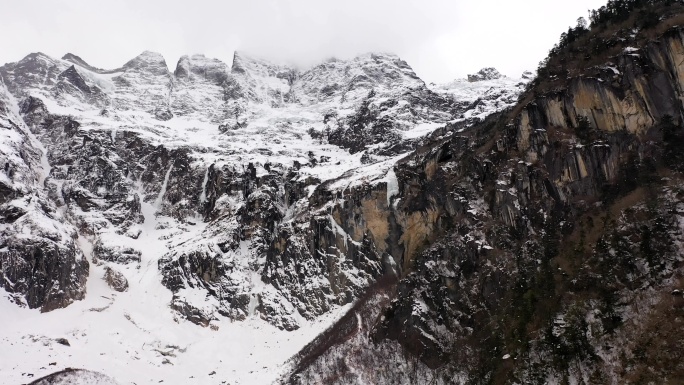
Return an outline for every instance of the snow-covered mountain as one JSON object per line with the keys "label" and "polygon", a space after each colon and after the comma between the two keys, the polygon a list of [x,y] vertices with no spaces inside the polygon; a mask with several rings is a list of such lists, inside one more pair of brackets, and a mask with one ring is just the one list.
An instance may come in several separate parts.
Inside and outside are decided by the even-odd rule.
{"label": "snow-covered mountain", "polygon": [[680,2],[619,0],[593,12],[591,29],[581,22],[562,37],[538,69],[539,78],[509,79],[491,67],[444,85],[425,84],[402,59],[390,54],[372,53],[349,60],[330,60],[305,70],[236,53],[231,65],[199,55],[182,57],[172,72],[161,55],[147,51],[114,70],[99,69],[72,53],[59,60],[37,52],[0,69],[0,383],[341,384],[568,384],[677,383],[684,375],[679,352],[684,349],[684,103],[684,5]]}
{"label": "snow-covered mountain", "polygon": [[[443,135],[511,105],[523,88],[525,80],[486,79],[474,84],[459,80],[444,86],[427,86],[402,59],[390,54],[365,54],[350,60],[330,60],[304,71],[235,53],[232,66],[201,55],[183,56],[172,73],[161,55],[147,51],[114,70],[97,69],[71,53],[58,60],[39,53],[0,67],[0,198],[0,263],[3,279],[0,342],[16,347],[0,353],[0,370],[14,383],[71,366],[103,372],[123,383],[205,383],[220,379],[235,383],[268,383],[277,377],[282,364],[328,325],[380,276],[402,273],[401,248],[413,248],[412,239],[388,241],[384,212],[398,201],[394,164],[417,150],[429,134]],[[384,193],[383,207],[370,205],[363,196]]]}

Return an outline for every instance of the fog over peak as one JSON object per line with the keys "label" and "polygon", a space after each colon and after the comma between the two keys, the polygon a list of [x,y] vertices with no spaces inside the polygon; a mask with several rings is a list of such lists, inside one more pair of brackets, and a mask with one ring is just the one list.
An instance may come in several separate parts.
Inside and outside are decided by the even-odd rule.
{"label": "fog over peak", "polygon": [[162,53],[167,63],[176,63],[181,56],[200,53],[231,65],[235,49],[257,57],[306,69],[331,57],[346,59],[368,52],[388,52],[396,54],[409,63],[422,78],[429,82],[445,82],[489,66],[497,67],[504,75],[518,76],[526,69],[534,70],[562,33],[589,9],[604,5],[604,0],[576,0],[571,2],[482,0],[477,2],[461,0],[391,0],[328,2],[313,0],[275,0],[214,2],[205,0],[186,2],[175,0],[151,0],[143,2],[124,0],[109,4],[84,0],[38,0],[31,2],[11,2],[5,5],[0,20],[0,33],[21,38],[5,39],[0,43],[0,63],[17,61],[30,52],[40,51],[57,58],[68,52],[78,56],[97,68],[117,68],[146,50]]}

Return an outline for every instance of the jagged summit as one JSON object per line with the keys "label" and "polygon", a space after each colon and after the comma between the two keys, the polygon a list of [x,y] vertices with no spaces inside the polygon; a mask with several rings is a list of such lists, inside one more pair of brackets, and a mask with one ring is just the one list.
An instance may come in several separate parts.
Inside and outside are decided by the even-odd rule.
{"label": "jagged summit", "polygon": [[227,78],[229,71],[227,64],[218,59],[208,58],[202,54],[196,54],[192,55],[185,55],[180,58],[173,75],[178,79],[197,80],[203,79],[218,84],[222,84]]}
{"label": "jagged summit", "polygon": [[500,79],[500,78],[504,77],[496,68],[490,67],[486,67],[474,74],[468,74],[467,78],[469,82],[476,82],[480,81]]}
{"label": "jagged summit", "polygon": [[41,52],[34,52],[27,55],[18,62],[20,63],[24,62],[37,61],[52,61],[55,60],[48,55]]}
{"label": "jagged summit", "polygon": [[71,53],[67,53],[60,59],[68,61],[81,65],[85,67],[90,66],[87,62],[77,55]]}
{"label": "jagged summit", "polygon": [[274,106],[281,106],[285,103],[295,101],[288,96],[292,86],[298,77],[298,71],[290,66],[274,63],[236,51],[234,55],[227,90],[227,94],[233,98],[244,99],[253,102]]}

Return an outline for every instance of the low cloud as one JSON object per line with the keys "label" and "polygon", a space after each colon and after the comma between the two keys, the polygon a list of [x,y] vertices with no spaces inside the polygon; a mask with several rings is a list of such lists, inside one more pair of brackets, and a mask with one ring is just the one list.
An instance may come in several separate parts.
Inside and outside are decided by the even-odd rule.
{"label": "low cloud", "polygon": [[572,2],[550,2],[546,0],[480,0],[475,2],[464,0],[373,0],[325,1],[321,0],[195,1],[162,0],[102,2],[87,0],[36,0],[7,2],[0,17],[0,62],[17,61],[30,52],[41,51],[57,58],[70,51],[98,67],[114,69],[146,49],[164,54],[171,71],[182,54],[203,53],[230,63],[235,49],[273,60],[306,67],[331,56],[345,58],[371,51],[393,52],[401,56],[427,81],[443,82],[475,71],[484,66],[495,66],[507,75],[516,76],[526,69],[534,70],[563,32],[588,10],[603,5],[603,0],[576,0]]}

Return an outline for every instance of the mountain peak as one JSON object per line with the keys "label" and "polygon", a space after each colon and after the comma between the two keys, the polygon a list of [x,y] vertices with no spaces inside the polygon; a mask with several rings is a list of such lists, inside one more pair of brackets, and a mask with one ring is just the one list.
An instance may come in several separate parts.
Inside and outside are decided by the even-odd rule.
{"label": "mountain peak", "polygon": [[475,74],[468,74],[468,82],[475,82],[482,81],[499,79],[504,77],[496,68],[490,67],[485,67],[479,71]]}
{"label": "mountain peak", "polygon": [[88,66],[90,65],[86,62],[80,57],[74,54],[70,53],[66,53],[61,59],[67,61],[72,62],[72,63],[84,66]]}
{"label": "mountain peak", "polygon": [[157,52],[146,50],[139,55],[137,56],[140,58],[145,58],[146,60],[155,61],[164,61],[164,59],[163,55]]}
{"label": "mountain peak", "polygon": [[61,59],[84,68],[92,72],[99,73],[106,73],[107,71],[90,65],[84,60],[80,57],[76,55],[71,53],[66,53]]}
{"label": "mountain peak", "polygon": [[231,68],[231,72],[234,73],[246,73],[244,63],[247,58],[237,51],[235,51],[234,54]]}
{"label": "mountain peak", "polygon": [[40,61],[41,62],[53,62],[56,60],[51,57],[41,52],[35,52],[29,54],[19,61],[19,63],[34,62]]}
{"label": "mountain peak", "polygon": [[164,74],[168,73],[168,67],[164,58],[160,53],[149,51],[145,51],[128,62],[121,68],[126,69],[130,69],[150,71],[156,74]]}

